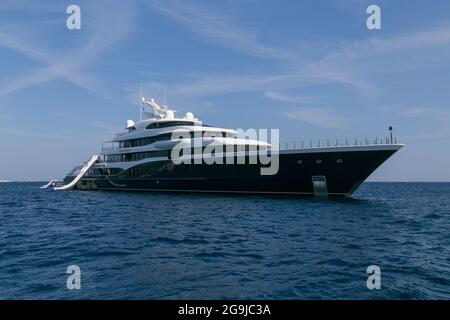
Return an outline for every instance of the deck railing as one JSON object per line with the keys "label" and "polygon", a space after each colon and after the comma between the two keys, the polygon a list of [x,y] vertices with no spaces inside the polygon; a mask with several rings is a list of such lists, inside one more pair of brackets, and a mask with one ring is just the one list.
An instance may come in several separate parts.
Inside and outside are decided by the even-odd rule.
{"label": "deck railing", "polygon": [[281,142],[279,145],[279,150],[299,149],[324,148],[329,147],[339,147],[362,146],[387,145],[397,144],[397,139],[393,137],[376,137],[372,138],[355,138],[351,139],[347,138],[339,139],[340,138],[335,139],[311,140],[303,140],[297,141]]}
{"label": "deck railing", "polygon": [[[397,144],[397,139],[393,137],[376,137],[372,138],[355,138],[351,139],[347,138],[308,140],[291,141],[287,142],[281,142],[279,145],[279,150],[306,149],[316,148],[339,147],[362,146],[387,145]],[[119,144],[102,143],[102,153],[114,151],[119,151]],[[105,146],[106,144],[110,144],[109,146]]]}

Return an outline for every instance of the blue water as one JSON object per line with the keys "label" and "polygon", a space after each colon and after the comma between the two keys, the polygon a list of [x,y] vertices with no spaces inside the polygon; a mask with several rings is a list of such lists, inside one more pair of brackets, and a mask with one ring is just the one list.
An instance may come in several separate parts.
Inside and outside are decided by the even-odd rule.
{"label": "blue water", "polygon": [[[39,189],[36,183],[0,184],[0,299],[7,299],[433,299],[450,298],[450,183],[364,183],[352,199],[330,200],[278,198],[263,196],[237,196],[111,192],[56,192]],[[66,267],[75,264],[81,268],[81,290],[67,290]],[[381,269],[381,290],[367,290],[366,267],[377,264]]]}

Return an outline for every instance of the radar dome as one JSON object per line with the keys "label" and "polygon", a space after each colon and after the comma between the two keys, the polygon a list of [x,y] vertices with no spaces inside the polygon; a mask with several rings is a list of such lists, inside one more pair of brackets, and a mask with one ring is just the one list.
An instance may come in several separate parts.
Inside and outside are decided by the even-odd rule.
{"label": "radar dome", "polygon": [[194,120],[194,116],[193,113],[189,112],[187,112],[185,116],[186,119],[189,120]]}
{"label": "radar dome", "polygon": [[133,120],[127,120],[126,123],[125,128],[128,129],[134,126],[135,124]]}

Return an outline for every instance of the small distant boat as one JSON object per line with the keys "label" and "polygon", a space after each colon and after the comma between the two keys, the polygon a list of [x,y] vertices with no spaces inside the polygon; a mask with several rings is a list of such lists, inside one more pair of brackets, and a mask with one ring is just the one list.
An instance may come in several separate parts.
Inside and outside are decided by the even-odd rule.
{"label": "small distant boat", "polygon": [[6,180],[0,180],[0,183],[9,183],[12,181]]}

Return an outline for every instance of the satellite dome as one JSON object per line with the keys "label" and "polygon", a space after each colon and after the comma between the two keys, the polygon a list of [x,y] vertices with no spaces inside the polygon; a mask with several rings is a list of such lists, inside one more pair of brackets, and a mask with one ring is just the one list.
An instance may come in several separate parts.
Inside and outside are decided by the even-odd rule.
{"label": "satellite dome", "polygon": [[194,120],[194,116],[193,113],[189,112],[187,112],[185,116],[186,119],[189,120]]}
{"label": "satellite dome", "polygon": [[134,126],[135,124],[133,120],[127,120],[125,126],[126,129],[128,129]]}

